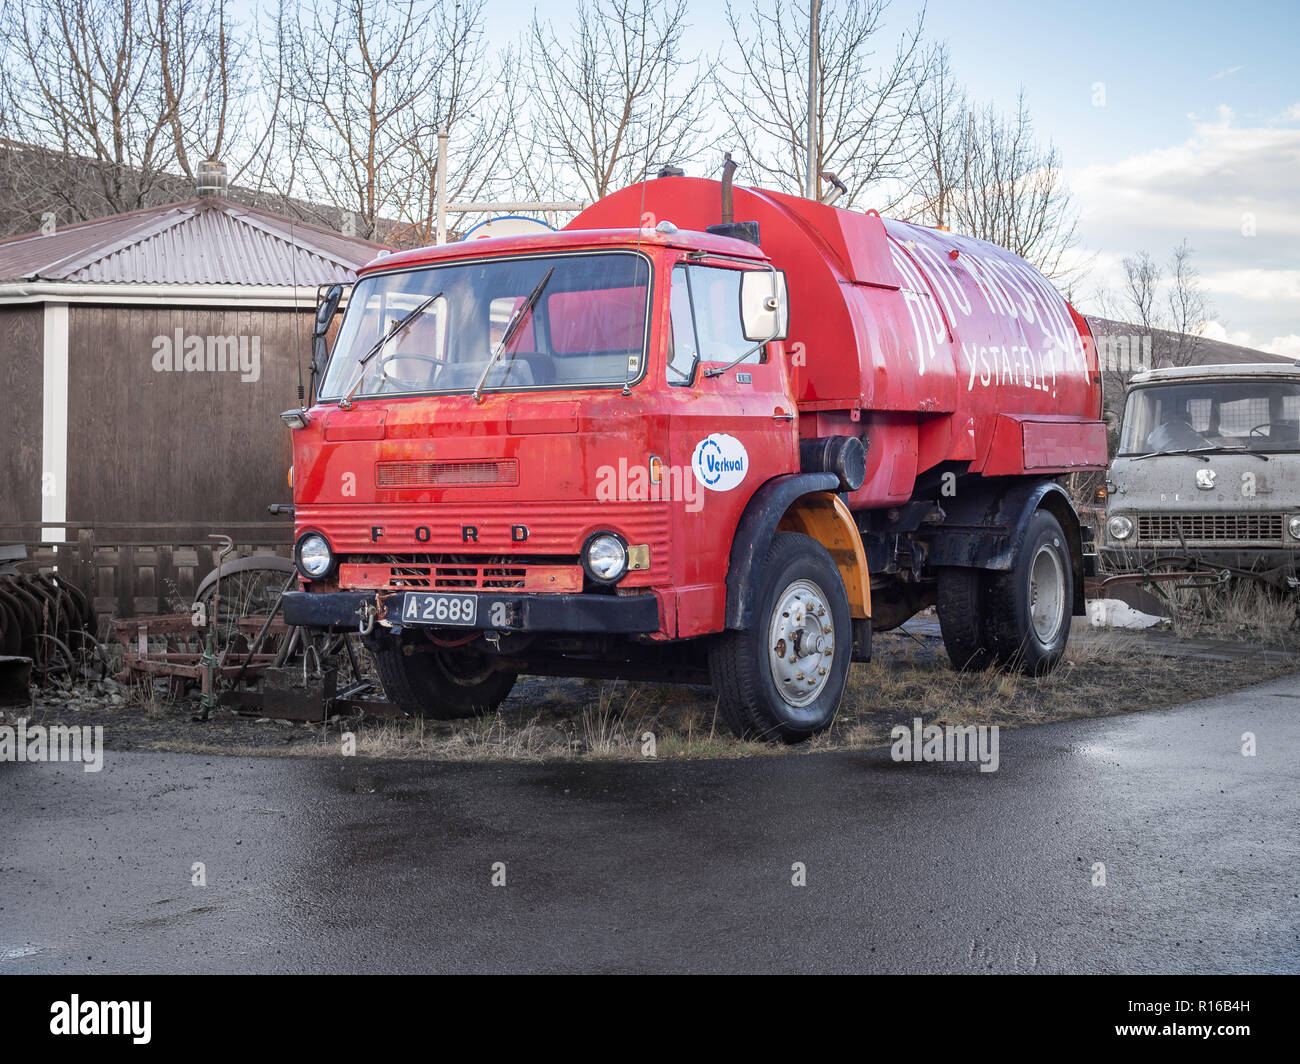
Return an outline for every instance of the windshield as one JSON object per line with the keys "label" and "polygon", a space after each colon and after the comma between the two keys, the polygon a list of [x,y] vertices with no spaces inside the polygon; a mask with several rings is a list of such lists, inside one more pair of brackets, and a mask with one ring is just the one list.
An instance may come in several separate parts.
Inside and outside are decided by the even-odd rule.
{"label": "windshield", "polygon": [[[320,392],[321,399],[336,399],[353,391],[356,397],[401,394],[473,392],[512,318],[551,270],[538,300],[489,369],[484,390],[622,386],[640,379],[645,367],[650,267],[645,257],[627,251],[473,261],[365,277],[354,288]],[[428,304],[363,364],[364,357],[396,323],[424,303]]]}
{"label": "windshield", "polygon": [[1248,381],[1209,380],[1143,387],[1134,390],[1127,400],[1119,450],[1120,456],[1219,448],[1271,452],[1300,450],[1300,381],[1262,378]]}

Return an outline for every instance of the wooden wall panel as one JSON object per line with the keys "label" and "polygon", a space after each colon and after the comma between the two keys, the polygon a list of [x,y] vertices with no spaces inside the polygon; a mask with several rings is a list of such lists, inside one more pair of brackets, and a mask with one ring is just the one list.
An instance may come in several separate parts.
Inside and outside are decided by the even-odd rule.
{"label": "wooden wall panel", "polygon": [[0,430],[0,519],[16,521],[36,521],[41,519],[43,387],[43,307],[39,305],[12,305],[0,307],[0,400],[3,404],[3,426]]}
{"label": "wooden wall panel", "polygon": [[[69,312],[69,369],[68,518],[88,522],[191,522],[219,531],[222,521],[267,521],[266,505],[291,500],[286,475],[291,459],[290,435],[277,415],[296,404],[298,342],[301,336],[304,373],[309,362],[312,309],[292,310],[73,305]],[[259,358],[257,380],[243,381],[239,370],[184,370],[184,339],[201,337],[205,354],[210,336],[245,336],[251,354],[256,339]],[[156,338],[165,336],[173,348],[178,328],[182,336],[181,369],[155,370]]]}

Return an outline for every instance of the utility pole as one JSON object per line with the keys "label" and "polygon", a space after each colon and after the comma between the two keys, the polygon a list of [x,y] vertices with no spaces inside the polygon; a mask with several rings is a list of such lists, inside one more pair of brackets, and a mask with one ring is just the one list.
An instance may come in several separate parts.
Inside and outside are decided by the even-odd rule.
{"label": "utility pole", "polygon": [[447,209],[446,190],[448,130],[444,128],[438,132],[438,152],[436,169],[437,197],[436,244],[441,245],[446,244],[447,226]]}
{"label": "utility pole", "polygon": [[810,34],[808,80],[808,102],[806,195],[808,199],[819,200],[819,175],[817,143],[818,137],[816,100],[817,96],[819,52],[819,22],[820,0],[810,0]]}

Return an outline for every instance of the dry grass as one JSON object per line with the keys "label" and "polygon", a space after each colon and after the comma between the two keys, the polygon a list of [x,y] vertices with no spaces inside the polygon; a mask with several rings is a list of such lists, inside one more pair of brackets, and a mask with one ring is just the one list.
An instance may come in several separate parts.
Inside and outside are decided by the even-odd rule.
{"label": "dry grass", "polygon": [[[888,745],[890,729],[920,716],[925,723],[1022,725],[1155,709],[1251,685],[1300,667],[1300,654],[1264,657],[1251,651],[1266,640],[1243,638],[1239,657],[1228,662],[1161,656],[1141,632],[1088,629],[1081,624],[1058,671],[1044,678],[997,670],[959,673],[951,668],[939,642],[894,632],[878,636],[876,660],[852,668],[839,715],[831,730],[798,747],[737,741],[719,718],[716,699],[707,688],[641,683],[524,678],[500,711],[486,718],[458,721],[356,719],[315,726],[251,719],[220,710],[206,724],[193,723],[194,700],[171,701],[164,690],[141,686],[119,707],[93,697],[74,707],[50,705],[34,714],[44,722],[103,723],[112,748],[157,749],[208,754],[333,757],[341,753],[346,732],[360,758],[459,761],[533,762],[563,760],[664,760],[805,754]],[[1244,597],[1230,599],[1218,625],[1280,623],[1286,614],[1264,612],[1267,605]]]}
{"label": "dry grass", "polygon": [[1207,635],[1278,647],[1300,648],[1300,592],[1284,592],[1254,580],[1235,580],[1200,594],[1183,592],[1174,597],[1171,620],[1174,631],[1183,638]]}

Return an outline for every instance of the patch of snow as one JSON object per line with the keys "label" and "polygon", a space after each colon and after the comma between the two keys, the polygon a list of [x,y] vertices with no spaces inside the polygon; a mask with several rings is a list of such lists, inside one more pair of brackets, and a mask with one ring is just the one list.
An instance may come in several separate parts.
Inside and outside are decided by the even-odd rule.
{"label": "patch of snow", "polygon": [[1135,609],[1127,603],[1118,599],[1101,599],[1089,601],[1087,607],[1090,625],[1095,628],[1143,629],[1161,624],[1166,619],[1145,613]]}

